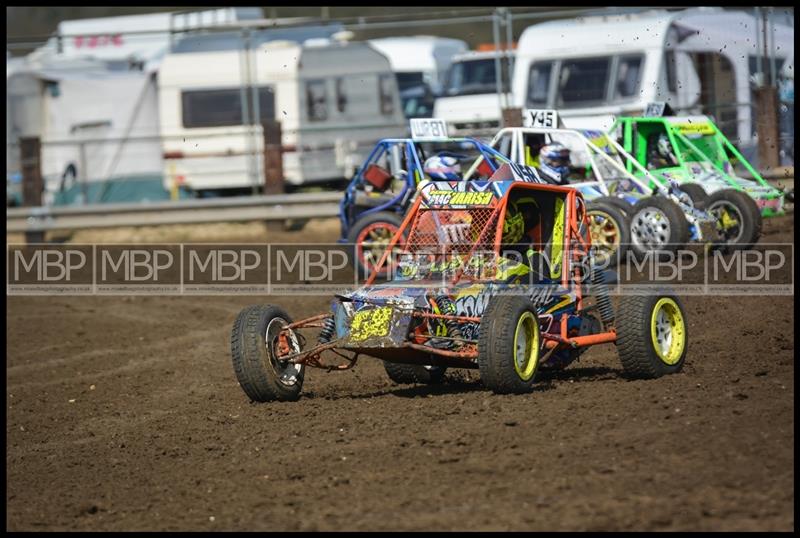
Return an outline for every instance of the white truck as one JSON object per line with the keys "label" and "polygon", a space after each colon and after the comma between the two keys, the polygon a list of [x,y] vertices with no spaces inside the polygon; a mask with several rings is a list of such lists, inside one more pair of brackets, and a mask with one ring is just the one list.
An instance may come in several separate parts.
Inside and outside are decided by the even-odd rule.
{"label": "white truck", "polygon": [[[566,127],[608,129],[616,116],[637,116],[643,114],[648,103],[656,101],[668,102],[678,115],[701,114],[712,115],[723,132],[750,156],[746,149],[755,145],[755,118],[750,104],[752,83],[763,57],[761,21],[748,12],[703,7],[677,11],[655,10],[616,16],[595,16],[545,22],[528,27],[519,38],[512,87],[515,107],[558,109]],[[769,32],[778,72],[786,58],[793,56],[793,28],[773,20]],[[762,74],[768,67],[762,66]]]}
{"label": "white truck", "polygon": [[[436,99],[433,116],[447,121],[453,136],[493,135],[501,125],[502,109],[511,99],[509,85],[513,71],[514,51],[471,51],[454,57],[441,96]],[[496,74],[497,57],[501,64],[500,83],[501,93],[498,93],[498,78]]]}
{"label": "white truck", "polygon": [[461,40],[431,36],[419,35],[418,36],[382,38],[369,40],[370,44],[388,58],[397,79],[404,113],[407,118],[429,117],[433,114],[434,97],[440,94],[445,83],[446,75],[454,56],[469,49],[467,43]]}

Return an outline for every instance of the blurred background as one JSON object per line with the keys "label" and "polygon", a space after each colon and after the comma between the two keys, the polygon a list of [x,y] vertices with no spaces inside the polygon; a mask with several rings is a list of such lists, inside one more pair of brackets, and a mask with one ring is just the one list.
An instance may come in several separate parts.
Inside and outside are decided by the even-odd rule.
{"label": "blurred background", "polygon": [[[408,136],[408,118],[435,117],[446,119],[451,134],[489,138],[504,125],[503,110],[514,108],[556,108],[568,127],[607,129],[618,115],[642,115],[650,102],[667,102],[677,115],[708,114],[750,161],[762,170],[793,166],[794,101],[793,96],[794,8],[566,8],[332,7],[213,8],[101,7],[7,7],[7,206],[56,206],[150,202],[342,189],[380,138]],[[759,120],[777,128],[779,144],[758,148]],[[25,196],[25,174],[34,181]]]}

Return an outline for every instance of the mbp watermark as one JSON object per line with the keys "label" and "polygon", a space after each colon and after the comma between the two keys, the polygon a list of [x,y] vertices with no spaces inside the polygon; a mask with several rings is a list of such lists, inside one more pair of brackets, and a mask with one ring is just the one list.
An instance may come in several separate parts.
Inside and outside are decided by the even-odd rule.
{"label": "mbp watermark", "polygon": [[[348,292],[364,284],[365,277],[355,266],[355,245],[349,244],[177,244],[9,245],[7,251],[7,295],[121,295],[329,295]],[[676,294],[707,295],[794,295],[794,244],[760,243],[748,249],[729,251],[696,247],[664,252],[629,253],[621,259],[586,255],[549,246],[455,251],[434,247],[410,251],[399,248],[387,256],[373,283],[378,284],[387,281],[426,288],[463,283],[512,283],[518,286],[570,286],[580,282],[589,294],[593,286],[602,283],[612,295],[638,294],[669,287]]]}

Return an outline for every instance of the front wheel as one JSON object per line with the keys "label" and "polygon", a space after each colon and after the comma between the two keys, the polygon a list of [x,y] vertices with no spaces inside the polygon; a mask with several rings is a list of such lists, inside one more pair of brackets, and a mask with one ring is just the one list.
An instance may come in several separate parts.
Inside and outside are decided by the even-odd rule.
{"label": "front wheel", "polygon": [[593,200],[587,203],[587,214],[592,245],[595,249],[596,258],[603,264],[616,265],[625,258],[630,242],[630,224],[626,216],[616,206],[611,203]]}
{"label": "front wheel", "polygon": [[[382,211],[362,218],[354,223],[348,235],[348,241],[353,247],[353,263],[357,270],[360,278],[368,278],[380,261],[383,254],[402,224],[402,218],[395,213]],[[389,273],[387,269],[390,265],[389,260],[378,274],[379,278],[386,278]]]}
{"label": "front wheel", "polygon": [[537,315],[531,302],[522,296],[498,296],[491,300],[482,318],[479,331],[478,346],[478,362],[481,380],[486,387],[498,394],[531,392],[535,375],[537,371],[542,343]]}
{"label": "front wheel", "polygon": [[688,243],[690,237],[688,221],[680,207],[670,199],[662,196],[648,196],[638,201],[631,210],[631,239],[633,251],[640,257],[650,251],[661,252],[676,252]]}
{"label": "front wheel", "polygon": [[628,376],[636,378],[655,378],[680,371],[684,364],[688,346],[687,324],[683,308],[678,298],[672,295],[626,296],[622,298],[617,315],[617,348],[619,357],[625,372]]}
{"label": "front wheel", "polygon": [[234,323],[231,336],[231,353],[235,375],[241,387],[250,399],[257,402],[298,400],[304,379],[304,365],[292,363],[282,358],[300,351],[300,346],[296,334],[290,330],[283,330],[292,321],[284,310],[274,305],[258,305],[245,308],[239,314]]}

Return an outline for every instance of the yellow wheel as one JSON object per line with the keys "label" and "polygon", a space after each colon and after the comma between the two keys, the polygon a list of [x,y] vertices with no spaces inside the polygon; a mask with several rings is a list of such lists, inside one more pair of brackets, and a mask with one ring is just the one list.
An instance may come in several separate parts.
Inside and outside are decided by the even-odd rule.
{"label": "yellow wheel", "polygon": [[669,294],[659,296],[628,296],[622,298],[617,315],[617,347],[619,356],[626,374],[632,377],[643,378],[655,378],[667,374],[678,372],[683,366],[688,348],[688,333],[685,313],[678,298]]}
{"label": "yellow wheel", "polygon": [[538,320],[532,304],[526,297],[511,295],[493,297],[482,317],[479,330],[478,345],[478,363],[481,379],[485,386],[496,393],[525,393],[531,390],[538,367],[541,348],[541,338]]}
{"label": "yellow wheel", "polygon": [[535,372],[538,361],[539,339],[538,323],[533,313],[529,311],[525,311],[518,321],[514,338],[514,363],[515,369],[519,377],[524,381],[530,380]]}
{"label": "yellow wheel", "polygon": [[651,320],[651,338],[656,352],[661,360],[670,365],[676,364],[682,356],[686,343],[686,328],[682,312],[676,302],[667,296],[658,300],[653,309]]}

